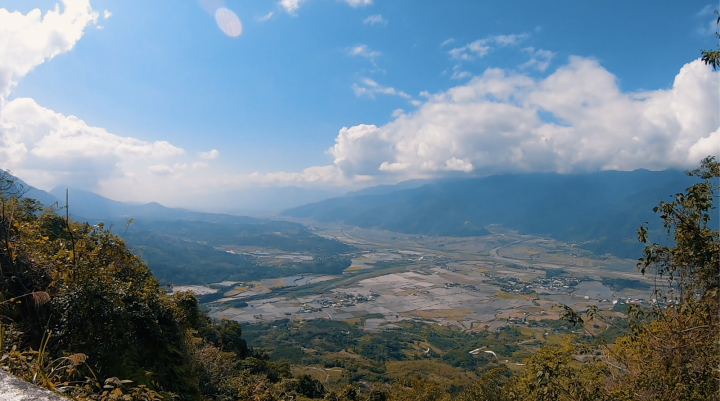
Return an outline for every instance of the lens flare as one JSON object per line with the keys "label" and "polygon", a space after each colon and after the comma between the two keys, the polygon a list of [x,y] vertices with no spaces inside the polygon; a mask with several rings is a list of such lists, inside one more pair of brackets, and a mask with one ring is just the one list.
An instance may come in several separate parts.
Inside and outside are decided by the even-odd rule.
{"label": "lens flare", "polygon": [[218,25],[221,30],[227,35],[231,37],[239,37],[242,33],[242,24],[240,20],[236,14],[232,11],[226,8],[222,7],[217,9],[215,13],[215,18]]}

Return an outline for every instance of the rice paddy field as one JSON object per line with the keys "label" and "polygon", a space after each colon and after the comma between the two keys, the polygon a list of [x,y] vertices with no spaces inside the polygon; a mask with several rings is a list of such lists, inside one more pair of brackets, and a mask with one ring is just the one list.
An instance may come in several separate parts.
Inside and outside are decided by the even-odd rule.
{"label": "rice paddy field", "polygon": [[[372,323],[363,325],[366,331],[392,330],[397,322],[409,320],[453,326],[468,331],[486,330],[508,325],[530,326],[532,322],[558,318],[557,304],[565,304],[582,309],[594,304],[608,313],[619,303],[650,303],[652,291],[644,277],[635,270],[634,261],[597,256],[577,249],[575,245],[544,238],[521,235],[495,227],[492,235],[466,238],[407,235],[384,231],[335,226],[320,227],[319,234],[353,245],[361,250],[352,255],[352,265],[340,276],[296,275],[227,288],[224,298],[205,305],[212,317],[230,319],[246,324],[269,322],[284,319],[299,321],[323,319],[353,322],[360,318],[372,318]],[[627,289],[607,282],[631,283]],[[235,300],[242,300],[247,304],[237,308]]]}

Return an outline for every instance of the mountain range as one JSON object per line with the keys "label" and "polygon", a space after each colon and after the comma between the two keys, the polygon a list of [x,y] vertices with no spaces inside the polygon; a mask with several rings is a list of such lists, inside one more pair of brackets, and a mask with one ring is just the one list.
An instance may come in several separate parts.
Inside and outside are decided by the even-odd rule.
{"label": "mountain range", "polygon": [[528,234],[545,235],[558,239],[582,243],[583,247],[597,253],[609,253],[626,257],[637,257],[642,248],[637,241],[636,230],[646,222],[650,222],[650,228],[662,241],[661,228],[652,210],[661,200],[670,201],[673,194],[680,192],[698,180],[675,170],[658,171],[636,170],[627,172],[619,171],[606,171],[584,174],[535,173],[498,175],[488,177],[436,182],[409,189],[400,186],[394,191],[385,187],[378,193],[364,193],[330,199],[282,211],[283,216],[309,219],[320,222],[335,222],[366,228],[376,228],[412,234],[451,236],[473,236],[489,234],[487,227],[496,224]]}
{"label": "mountain range", "polygon": [[[661,200],[670,201],[673,194],[680,192],[698,180],[676,170],[656,171],[636,170],[627,172],[605,171],[586,174],[533,173],[498,175],[480,178],[445,180],[412,180],[393,185],[383,185],[346,193],[342,196],[287,209],[279,215],[286,217],[308,219],[319,222],[334,222],[366,228],[375,228],[411,234],[450,236],[486,236],[495,224],[527,234],[542,235],[577,243],[582,247],[596,253],[609,253],[624,257],[637,257],[643,247],[637,242],[636,230],[647,221],[656,242],[667,241],[652,210]],[[115,201],[85,190],[70,188],[69,193],[69,210],[74,219],[92,222],[102,221],[122,226],[132,217],[137,229],[160,232],[157,221],[200,221],[208,223],[245,224],[265,224],[271,220],[226,214],[204,213],[178,208],[169,208],[156,203],[136,204]],[[16,186],[26,189],[25,196],[37,199],[46,205],[55,204],[65,205],[65,187],[58,187],[47,193],[16,179]]]}

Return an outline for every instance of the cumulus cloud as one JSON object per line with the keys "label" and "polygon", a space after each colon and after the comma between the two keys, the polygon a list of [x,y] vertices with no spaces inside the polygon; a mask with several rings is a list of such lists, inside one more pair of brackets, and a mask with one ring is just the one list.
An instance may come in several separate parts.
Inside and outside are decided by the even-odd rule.
{"label": "cumulus cloud", "polygon": [[[453,59],[469,61],[486,56],[493,47],[494,46],[508,46],[517,44],[523,41],[529,37],[529,35],[524,33],[522,34],[500,35],[490,36],[486,38],[477,40],[460,47],[451,49],[448,53]],[[442,45],[449,43],[451,43],[446,40]]]}
{"label": "cumulus cloud", "polygon": [[160,164],[161,165],[155,165],[148,167],[148,171],[156,175],[169,175],[173,173],[173,170],[169,166]]}
{"label": "cumulus cloud", "polygon": [[125,174],[120,166],[126,163],[125,167],[133,169],[145,164],[183,154],[184,150],[164,141],[149,142],[130,137],[124,137],[110,133],[103,128],[90,126],[76,116],[66,116],[43,107],[30,98],[17,98],[5,103],[0,110],[0,160],[4,161],[5,168],[10,168],[18,172],[25,172],[28,179],[41,174],[46,181],[63,177],[84,181],[87,170],[94,170],[96,175],[112,176]]}
{"label": "cumulus cloud", "polygon": [[706,155],[720,155],[720,97],[716,89],[720,84],[719,74],[698,60],[682,66],[671,88],[644,92],[621,92],[615,76],[591,59],[571,57],[567,63],[545,78],[537,79],[527,75],[498,69],[489,69],[467,83],[436,94],[426,94],[427,100],[413,113],[396,112],[393,121],[381,127],[365,124],[341,129],[332,148],[326,152],[334,157],[333,165],[321,167],[328,177],[340,177],[348,181],[382,181],[461,174],[482,175],[507,172],[536,171],[569,173],[601,170],[617,170],[683,168],[694,166]]}
{"label": "cumulus cloud", "polygon": [[292,15],[296,15],[297,10],[300,8],[301,3],[303,3],[307,0],[282,0],[278,3],[286,12]]}
{"label": "cumulus cloud", "polygon": [[73,48],[77,41],[81,38],[86,27],[97,22],[99,14],[90,7],[89,0],[64,0],[64,11],[60,12],[60,6],[56,5],[55,10],[47,11],[43,17],[41,9],[35,9],[26,14],[18,12],[10,12],[6,9],[0,9],[0,97],[6,98],[19,79],[24,76],[35,67],[56,56]]}
{"label": "cumulus cloud", "polygon": [[[8,97],[18,81],[35,67],[60,54],[71,50],[83,34],[85,29],[97,22],[100,14],[92,10],[87,0],[64,0],[62,9],[58,6],[44,14],[37,8],[26,14],[0,9],[0,160],[4,169],[10,169],[32,183],[47,188],[63,182],[72,182],[80,187],[92,188],[102,179],[142,177],[149,171],[154,174],[166,173],[173,170],[162,162],[183,155],[184,150],[164,141],[149,141],[113,134],[103,128],[90,126],[79,117],[61,114],[40,105],[31,98],[18,98],[8,101]],[[105,12],[104,17],[109,18],[111,13]]]}
{"label": "cumulus cloud", "polygon": [[206,152],[201,152],[200,154],[200,158],[203,159],[215,159],[219,157],[220,153],[218,150],[214,149],[210,150],[212,151]]}
{"label": "cumulus cloud", "polygon": [[377,174],[380,165],[394,156],[393,144],[390,138],[376,126],[363,124],[349,128],[343,127],[335,140],[336,144],[326,152],[334,157],[334,165],[345,175],[351,177],[356,175],[369,176]]}
{"label": "cumulus cloud", "polygon": [[363,21],[364,24],[374,25],[378,24],[387,25],[389,21],[385,19],[379,14],[376,15],[373,15],[369,16],[365,19]]}

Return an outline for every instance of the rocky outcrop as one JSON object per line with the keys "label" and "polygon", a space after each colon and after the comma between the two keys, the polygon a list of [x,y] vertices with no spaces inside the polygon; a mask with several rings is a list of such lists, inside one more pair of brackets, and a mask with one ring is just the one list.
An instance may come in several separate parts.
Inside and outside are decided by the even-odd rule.
{"label": "rocky outcrop", "polygon": [[28,382],[22,380],[4,371],[0,370],[0,401],[68,401],[68,399],[58,395]]}

